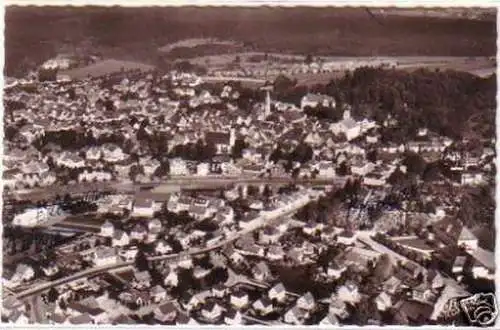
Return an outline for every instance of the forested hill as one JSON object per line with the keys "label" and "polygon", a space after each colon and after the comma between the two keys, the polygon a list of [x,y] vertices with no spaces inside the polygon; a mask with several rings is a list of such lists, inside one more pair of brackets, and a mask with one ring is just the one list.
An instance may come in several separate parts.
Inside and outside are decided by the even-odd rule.
{"label": "forested hill", "polygon": [[87,7],[6,7],[5,22],[6,73],[10,75],[19,72],[24,67],[40,63],[68,48],[80,47],[112,57],[150,62],[157,56],[157,49],[169,43],[188,38],[219,38],[244,44],[247,49],[268,52],[290,52],[304,55],[310,53],[318,55],[350,56],[493,56],[496,52],[496,21],[415,17],[371,15],[363,8],[308,8],[302,7],[288,8],[258,7],[253,8],[231,7],[220,8],[212,7],[157,7],[153,8]]}
{"label": "forested hill", "polygon": [[397,70],[389,70],[370,68],[362,68],[354,71],[337,80],[333,80],[318,91],[327,93],[354,106],[353,111],[355,116],[373,118],[382,123],[389,113],[400,122],[402,128],[400,133],[403,140],[414,135],[419,127],[426,127],[438,133],[454,138],[466,137],[471,138],[493,138],[495,133],[496,93],[496,75],[485,78],[462,72],[452,71],[438,71],[422,69],[412,72]]}

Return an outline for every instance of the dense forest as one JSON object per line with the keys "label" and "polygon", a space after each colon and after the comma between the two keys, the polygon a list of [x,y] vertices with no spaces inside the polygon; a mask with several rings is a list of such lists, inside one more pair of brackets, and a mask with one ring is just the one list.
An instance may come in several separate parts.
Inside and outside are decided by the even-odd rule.
{"label": "dense forest", "polygon": [[[416,136],[418,129],[425,127],[439,134],[453,138],[490,139],[495,136],[496,84],[496,74],[485,79],[468,73],[449,70],[445,71],[422,69],[412,72],[365,67],[345,74],[342,78],[332,80],[329,84],[313,86],[312,91],[332,95],[337,99],[337,107],[343,103],[352,105],[352,116],[360,118],[371,118],[382,124],[389,114],[399,122],[397,130],[382,130],[382,137],[394,142],[402,143]],[[289,84],[287,88],[280,91],[280,98],[299,101],[301,97],[293,97],[302,93],[305,86],[296,86]],[[329,113],[312,113],[317,117],[330,118]]]}
{"label": "dense forest", "polygon": [[269,7],[247,8],[181,7],[171,8],[67,7],[19,7],[11,6],[6,8],[5,23],[6,75],[15,75],[61,52],[74,52],[75,48],[87,52],[98,53],[106,57],[153,62],[158,61],[159,54],[158,49],[166,44],[186,38],[220,38],[239,42],[248,50],[287,52],[302,54],[349,56],[405,55],[442,56],[492,56],[496,49],[496,25],[494,20],[443,19],[426,17],[412,17],[371,15],[363,8],[276,8]]}

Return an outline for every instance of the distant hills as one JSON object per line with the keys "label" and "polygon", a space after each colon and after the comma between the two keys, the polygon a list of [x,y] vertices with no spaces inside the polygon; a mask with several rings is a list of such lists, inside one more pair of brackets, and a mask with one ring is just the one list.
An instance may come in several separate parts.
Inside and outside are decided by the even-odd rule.
{"label": "distant hills", "polygon": [[[69,52],[98,54],[103,58],[112,58],[156,64],[166,55],[158,50],[168,44],[174,44],[185,39],[200,40],[205,39],[232,40],[248,51],[253,51],[342,56],[492,56],[496,54],[496,19],[469,19],[478,16],[477,10],[466,15],[445,12],[447,19],[430,14],[410,16],[408,12],[395,15],[378,9],[348,8],[324,8],[296,7],[292,8],[262,7],[245,8],[241,7],[165,7],[143,8],[100,7],[22,7],[8,6],[5,15],[5,47],[6,57],[5,74],[10,75],[20,75],[62,52]],[[228,45],[220,45],[222,52]],[[195,47],[206,47],[203,43]]]}

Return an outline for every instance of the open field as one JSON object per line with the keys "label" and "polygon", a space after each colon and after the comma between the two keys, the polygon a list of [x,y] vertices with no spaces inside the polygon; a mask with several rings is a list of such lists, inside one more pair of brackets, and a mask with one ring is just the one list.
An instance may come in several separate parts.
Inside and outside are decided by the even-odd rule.
{"label": "open field", "polygon": [[491,56],[496,53],[496,22],[489,20],[472,20],[457,18],[411,17],[395,15],[370,15],[364,8],[312,8],[300,7],[290,8],[268,7],[244,8],[226,7],[222,8],[210,7],[103,8],[95,7],[19,7],[11,6],[6,8],[5,25],[6,75],[17,76],[55,56],[69,46],[90,53],[100,53],[105,58],[125,59],[145,63],[160,61],[159,47],[181,40],[195,38],[215,38],[221,40],[234,40],[244,45],[245,50],[303,55],[310,54],[325,56]]}
{"label": "open field", "polygon": [[202,45],[208,45],[212,44],[234,46],[239,44],[233,41],[224,40],[220,40],[213,38],[190,38],[171,43],[166,45],[158,49],[162,52],[170,52],[176,48],[185,47],[194,47]]}
{"label": "open field", "polygon": [[64,71],[59,74],[68,76],[73,79],[80,79],[88,77],[88,76],[97,77],[106,75],[121,71],[122,70],[126,71],[133,70],[150,71],[154,69],[154,66],[136,62],[116,60],[112,59],[108,59],[80,68]]}

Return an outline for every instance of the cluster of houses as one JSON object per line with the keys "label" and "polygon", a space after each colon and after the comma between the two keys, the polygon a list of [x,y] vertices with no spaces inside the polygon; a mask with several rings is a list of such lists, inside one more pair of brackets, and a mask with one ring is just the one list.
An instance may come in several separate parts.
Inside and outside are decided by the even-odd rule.
{"label": "cluster of houses", "polygon": [[246,62],[242,64],[240,63],[238,68],[218,67],[209,68],[208,73],[217,77],[256,77],[277,76],[281,74],[291,76],[306,74],[322,74],[343,71],[348,71],[363,67],[378,67],[395,68],[399,64],[395,60],[387,58],[376,58],[363,60],[356,59],[356,61],[346,59],[342,59],[318,61],[314,61],[310,63],[266,63],[265,66],[260,63],[256,63]]}
{"label": "cluster of houses", "polygon": [[[271,153],[280,145],[292,147],[302,141],[313,148],[313,157],[307,164],[295,164],[307,175],[316,168],[316,175],[335,176],[335,166],[348,161],[356,174],[368,175],[372,167],[365,154],[372,148],[397,160],[400,154],[410,150],[427,156],[446,152],[458,164],[452,168],[460,173],[459,183],[466,185],[475,185],[484,183],[492,166],[490,160],[493,148],[487,148],[475,157],[454,153],[451,140],[437,136],[422,128],[418,141],[409,141],[404,145],[381,144],[378,132],[379,125],[367,119],[359,120],[352,118],[348,107],[338,108],[335,99],[328,95],[306,94],[298,105],[271,100],[268,93],[265,102],[250,109],[240,109],[235,101],[238,99],[237,89],[227,85],[219,93],[200,88],[200,78],[189,74],[173,73],[164,77],[156,77],[151,74],[133,79],[126,78],[107,89],[97,88],[104,78],[98,78],[60,83],[33,84],[36,93],[28,93],[17,85],[5,90],[5,101],[20,103],[23,111],[13,111],[11,116],[7,116],[8,125],[22,126],[14,136],[6,140],[4,170],[4,181],[7,189],[46,187],[57,183],[136,180],[142,183],[160,179],[167,174],[159,170],[163,165],[139,138],[142,132],[151,137],[159,135],[168,143],[165,152],[171,152],[178,147],[201,142],[215,146],[217,156],[203,161],[192,161],[178,157],[169,158],[169,173],[174,176],[204,176],[217,173],[228,175],[273,173],[284,174],[283,166],[270,160]],[[33,146],[45,136],[70,132],[96,141],[77,151],[65,150],[51,142],[43,153]],[[303,109],[319,107],[326,107],[344,114],[339,122],[329,123],[305,115]],[[241,158],[233,158],[232,151],[238,139],[243,139],[248,147],[241,152]],[[397,122],[389,117],[382,125],[396,127]],[[173,89],[165,89],[161,83],[167,78]],[[76,171],[77,175],[65,180],[68,171]],[[137,98],[125,99],[129,94],[134,94]],[[107,110],[110,102],[115,111]],[[77,109],[82,116],[74,116]],[[23,162],[22,168],[16,165]],[[135,123],[129,119],[135,117]]]}

